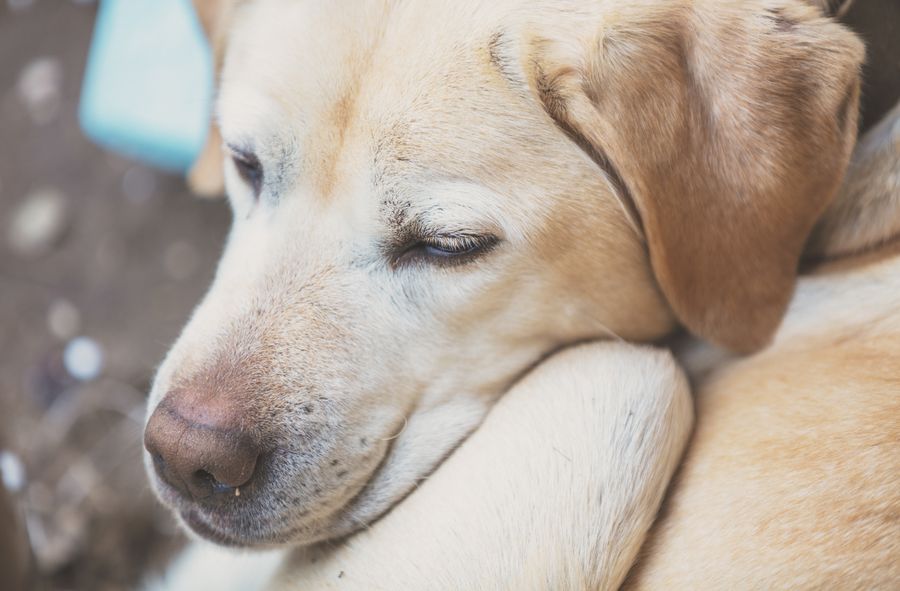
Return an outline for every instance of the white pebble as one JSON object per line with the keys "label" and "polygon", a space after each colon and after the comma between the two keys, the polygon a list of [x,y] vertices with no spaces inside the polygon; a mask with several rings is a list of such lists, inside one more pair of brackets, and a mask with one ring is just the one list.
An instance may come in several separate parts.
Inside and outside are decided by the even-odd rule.
{"label": "white pebble", "polygon": [[19,95],[35,123],[40,124],[48,123],[54,119],[58,113],[61,101],[62,68],[57,58],[43,57],[30,61],[21,72],[18,81],[17,87]]}
{"label": "white pebble", "polygon": [[64,195],[55,189],[42,189],[29,194],[23,202],[12,214],[8,237],[9,245],[18,253],[27,256],[43,254],[50,250],[61,236],[66,227],[68,215],[68,204]]}
{"label": "white pebble", "polygon": [[61,340],[71,339],[78,331],[80,327],[80,314],[78,310],[70,301],[61,298],[53,301],[48,309],[47,318],[47,324],[50,331],[54,336]]}
{"label": "white pebble", "polygon": [[97,342],[87,337],[82,336],[71,340],[66,346],[63,355],[63,360],[66,370],[75,378],[82,381],[91,380],[99,376],[103,368],[104,358],[103,350]]}
{"label": "white pebble", "polygon": [[0,473],[2,476],[3,483],[7,490],[14,492],[21,491],[25,484],[25,471],[24,466],[20,458],[12,452],[5,450],[0,451]]}

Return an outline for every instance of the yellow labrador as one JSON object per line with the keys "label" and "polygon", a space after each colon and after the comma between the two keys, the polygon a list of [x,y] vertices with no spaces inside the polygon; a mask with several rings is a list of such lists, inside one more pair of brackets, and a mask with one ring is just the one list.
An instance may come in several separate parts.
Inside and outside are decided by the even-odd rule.
{"label": "yellow labrador", "polygon": [[[859,145],[841,195],[819,227],[815,251],[830,261],[803,279],[773,343],[755,356],[730,360],[703,345],[691,344],[681,355],[697,383],[697,428],[664,509],[623,589],[891,589],[900,581],[900,363],[900,244],[883,229],[900,223],[900,106]],[[632,561],[644,522],[623,518],[637,498],[621,496],[621,484],[651,481],[634,475],[638,466],[666,465],[658,455],[633,463],[630,447],[608,433],[627,429],[629,412],[653,403],[658,409],[638,418],[653,447],[662,433],[686,423],[679,373],[658,354],[619,344],[586,346],[551,358],[508,394],[474,435],[413,495],[374,527],[318,556],[292,555],[270,589],[614,589]],[[684,432],[668,433],[675,451]]]}
{"label": "yellow labrador", "polygon": [[[349,534],[371,523],[402,499],[476,427],[499,396],[535,364],[564,345],[613,336],[636,342],[658,340],[680,322],[696,334],[737,351],[753,351],[770,341],[791,298],[798,262],[809,233],[839,185],[855,136],[861,44],[852,34],[798,0],[614,2],[434,1],[410,2],[327,2],[272,0],[219,0],[205,15],[223,62],[217,121],[227,153],[224,175],[236,219],[215,282],[161,367],[153,386],[146,436],[147,460],[157,492],[193,533],[223,544],[238,546],[304,545]],[[689,429],[690,415],[673,402],[685,393],[637,362],[622,364],[623,375],[637,376],[620,396],[642,395],[651,410],[611,414],[596,440],[629,478],[601,477],[594,499],[614,529],[579,548],[591,558],[565,581],[613,588],[620,583],[654,515]],[[621,440],[599,436],[630,420],[667,425],[661,433]],[[216,145],[194,176],[215,188]]]}
{"label": "yellow labrador", "polygon": [[[900,364],[900,245],[883,232],[900,221],[900,107],[858,147],[841,195],[818,228],[814,251],[830,261],[803,279],[772,345],[755,355],[737,360],[693,341],[681,350],[681,360],[691,369],[697,389],[698,426],[663,511],[638,555],[659,496],[684,444],[691,420],[686,381],[671,360],[657,351],[616,343],[587,345],[552,356],[502,398],[481,427],[412,495],[376,524],[344,542],[311,552],[238,558],[195,546],[169,580],[170,589],[193,589],[197,581],[216,582],[216,588],[315,589],[617,589],[637,556],[638,560],[622,589],[890,589],[900,578],[900,397]],[[227,587],[237,573],[252,573],[257,587]]]}

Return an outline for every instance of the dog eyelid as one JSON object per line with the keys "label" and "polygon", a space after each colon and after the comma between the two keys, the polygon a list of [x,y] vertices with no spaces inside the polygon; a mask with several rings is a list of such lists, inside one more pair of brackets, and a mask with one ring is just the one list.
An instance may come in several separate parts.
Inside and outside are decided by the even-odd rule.
{"label": "dog eyelid", "polygon": [[404,245],[395,249],[392,257],[392,266],[396,268],[414,263],[425,263],[437,266],[452,266],[464,264],[474,260],[494,249],[501,240],[495,235],[480,235],[469,233],[451,233],[449,234],[435,234],[410,238]]}
{"label": "dog eyelid", "polygon": [[231,158],[237,172],[242,179],[252,190],[255,199],[258,199],[261,192],[264,175],[262,165],[253,150],[237,146],[233,144],[225,144],[231,154]]}

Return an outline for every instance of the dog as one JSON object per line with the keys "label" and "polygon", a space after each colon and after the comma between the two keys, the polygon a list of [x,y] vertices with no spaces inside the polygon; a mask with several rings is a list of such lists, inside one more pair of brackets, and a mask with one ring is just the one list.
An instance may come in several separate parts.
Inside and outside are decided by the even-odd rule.
{"label": "dog", "polygon": [[[239,588],[284,591],[302,589],[614,589],[631,569],[622,589],[810,588],[849,589],[889,589],[900,579],[900,420],[896,351],[900,335],[897,290],[900,285],[900,244],[883,230],[900,220],[900,106],[858,145],[841,193],[817,228],[808,252],[819,262],[802,280],[772,345],[744,359],[692,339],[675,347],[680,363],[658,349],[612,342],[583,345],[551,356],[505,395],[483,424],[426,482],[380,521],[342,543],[283,555],[253,555],[237,559],[201,545],[191,548],[192,561],[171,574],[169,591],[194,588],[197,581],[218,581],[216,589],[253,572],[255,586]],[[698,425],[659,518],[648,534],[650,511],[622,519],[631,509],[655,505],[689,437],[691,401],[682,367],[688,368],[696,390]],[[665,471],[642,475],[634,471],[661,467]],[[637,427],[645,436],[625,435]]]}
{"label": "dog", "polygon": [[[900,376],[897,353],[900,340],[900,241],[884,229],[900,222],[900,104],[858,145],[840,195],[820,222],[807,253],[818,262],[804,274],[786,316],[772,343],[754,355],[737,358],[693,339],[676,347],[681,365],[689,370],[695,389],[697,426],[667,499],[622,589],[891,589],[900,581]],[[652,360],[650,351],[609,343],[561,355],[581,355],[570,365],[553,357],[536,371],[537,384],[524,380],[496,410],[521,413],[507,425],[495,426],[495,414],[414,494],[374,527],[318,557],[293,555],[271,589],[616,589],[617,566],[606,562],[603,547],[627,548],[604,536],[623,512],[568,496],[594,487],[619,492],[614,480],[636,482],[621,463],[634,467],[627,445],[612,440],[602,449],[580,431],[583,417],[624,428],[629,409],[640,408],[640,401],[659,400],[665,384],[679,385],[678,369]],[[677,389],[641,421],[652,435],[683,425],[686,418],[670,411],[681,403]],[[613,400],[631,393],[633,401],[596,419],[585,401]],[[554,441],[559,419],[575,430],[567,446]],[[680,450],[681,439],[674,437],[672,450]],[[614,465],[612,481],[603,480]]]}
{"label": "dog", "polygon": [[[500,395],[547,356],[574,343],[612,337],[635,342],[656,342],[680,323],[698,336],[738,352],[755,351],[770,342],[792,297],[797,267],[808,236],[840,184],[855,139],[862,45],[853,34],[800,0],[605,2],[425,2],[331,3],[223,0],[205,14],[222,64],[217,126],[228,152],[224,175],[235,220],[215,281],[159,370],[151,392],[145,441],[147,465],[157,492],[192,533],[221,544],[246,547],[304,546],[345,536],[368,526],[403,499],[478,426]],[[684,441],[674,435],[654,454],[616,448],[637,479],[607,485],[623,531],[639,532],[650,524]],[[597,547],[596,565],[619,565],[601,576],[604,589],[618,586],[641,539],[612,536]],[[686,437],[691,417],[683,412],[671,432]],[[215,141],[205,171],[216,170]]]}
{"label": "dog", "polygon": [[818,225],[808,249],[809,264],[774,342],[753,356],[722,361],[704,345],[688,347],[680,356],[695,378],[697,426],[671,492],[624,589],[778,588],[783,589],[892,589],[900,582],[900,391],[900,339],[900,251],[900,103],[859,144],[839,196]]}
{"label": "dog", "polygon": [[617,588],[631,566],[656,512],[644,508],[658,506],[691,432],[692,404],[686,376],[666,350],[617,342],[585,344],[556,353],[514,386],[490,412],[483,425],[398,507],[376,523],[343,543],[296,549],[289,555],[277,551],[235,556],[202,544],[193,544],[163,579],[146,591],[186,591],[199,585],[234,591],[294,589],[576,589]]}

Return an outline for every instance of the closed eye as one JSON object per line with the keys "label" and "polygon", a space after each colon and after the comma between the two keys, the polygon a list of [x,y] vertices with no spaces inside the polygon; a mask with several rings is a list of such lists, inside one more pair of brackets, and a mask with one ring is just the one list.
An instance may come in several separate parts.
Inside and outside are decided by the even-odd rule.
{"label": "closed eye", "polygon": [[445,266],[462,264],[470,262],[493,249],[499,243],[499,239],[492,235],[479,235],[463,233],[441,234],[413,239],[397,250],[397,254],[393,258],[393,263],[395,267],[416,263],[422,263]]}
{"label": "closed eye", "polygon": [[237,172],[243,181],[250,187],[255,198],[259,197],[261,191],[263,180],[263,168],[258,158],[253,152],[229,146],[233,163]]}

